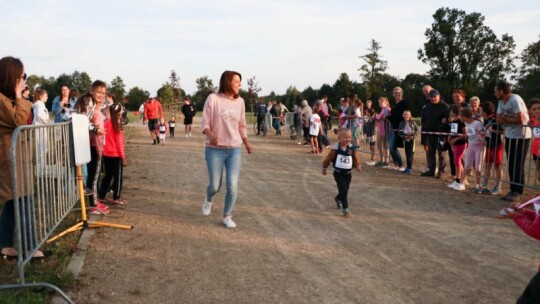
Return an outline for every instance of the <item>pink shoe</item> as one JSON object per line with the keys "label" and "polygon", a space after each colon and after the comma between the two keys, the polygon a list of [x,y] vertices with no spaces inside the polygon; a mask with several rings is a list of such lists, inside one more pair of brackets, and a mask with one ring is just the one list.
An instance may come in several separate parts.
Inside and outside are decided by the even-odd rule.
{"label": "pink shoe", "polygon": [[128,204],[128,201],[127,201],[123,199],[119,198],[119,199],[114,200],[113,199],[112,204],[117,205],[124,205]]}

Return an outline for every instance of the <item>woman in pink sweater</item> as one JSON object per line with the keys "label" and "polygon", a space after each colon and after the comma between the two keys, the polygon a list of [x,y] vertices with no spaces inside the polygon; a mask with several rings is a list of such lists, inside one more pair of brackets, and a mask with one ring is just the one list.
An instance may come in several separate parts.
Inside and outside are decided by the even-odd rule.
{"label": "woman in pink sweater", "polygon": [[241,74],[234,71],[225,71],[221,76],[218,93],[209,94],[204,106],[201,125],[206,139],[205,157],[209,176],[209,184],[207,188],[205,200],[202,207],[202,214],[207,215],[211,213],[212,200],[216,193],[220,190],[222,182],[222,174],[224,167],[226,171],[226,182],[227,192],[225,198],[223,224],[228,228],[235,228],[236,224],[231,220],[232,212],[237,196],[237,187],[241,164],[241,147],[243,142],[248,153],[252,153],[253,149],[248,141],[245,117],[245,107],[244,100],[238,95],[241,84]]}

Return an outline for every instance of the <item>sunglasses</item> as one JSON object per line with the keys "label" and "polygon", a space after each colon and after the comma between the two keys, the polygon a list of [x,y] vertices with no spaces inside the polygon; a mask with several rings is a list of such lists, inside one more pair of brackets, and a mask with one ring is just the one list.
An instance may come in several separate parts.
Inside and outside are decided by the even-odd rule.
{"label": "sunglasses", "polygon": [[27,77],[27,74],[25,73],[24,72],[23,76],[19,77],[26,81]]}

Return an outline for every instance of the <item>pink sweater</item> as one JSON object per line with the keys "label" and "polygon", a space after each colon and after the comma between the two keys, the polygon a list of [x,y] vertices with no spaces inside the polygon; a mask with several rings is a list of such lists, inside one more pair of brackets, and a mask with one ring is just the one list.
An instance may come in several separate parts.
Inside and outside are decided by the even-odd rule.
{"label": "pink sweater", "polygon": [[247,133],[245,115],[245,106],[244,101],[240,96],[236,99],[232,100],[221,94],[215,93],[209,95],[205,103],[203,111],[201,124],[202,130],[209,129],[218,139],[218,146],[211,145],[207,137],[206,141],[206,145],[210,147],[219,148],[234,148],[241,147],[243,138],[247,138]]}

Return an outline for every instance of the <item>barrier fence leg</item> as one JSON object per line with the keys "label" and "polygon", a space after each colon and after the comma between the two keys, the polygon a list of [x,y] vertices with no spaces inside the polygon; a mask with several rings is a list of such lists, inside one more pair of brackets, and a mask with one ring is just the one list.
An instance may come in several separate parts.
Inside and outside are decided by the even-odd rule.
{"label": "barrier fence leg", "polygon": [[69,228],[58,234],[48,239],[46,243],[50,243],[67,234],[82,229],[90,228],[107,227],[122,229],[133,229],[133,225],[126,225],[95,221],[88,222],[88,218],[87,217],[85,199],[83,181],[82,173],[82,169],[81,165],[77,165],[77,176],[81,209],[81,213],[82,221]]}

